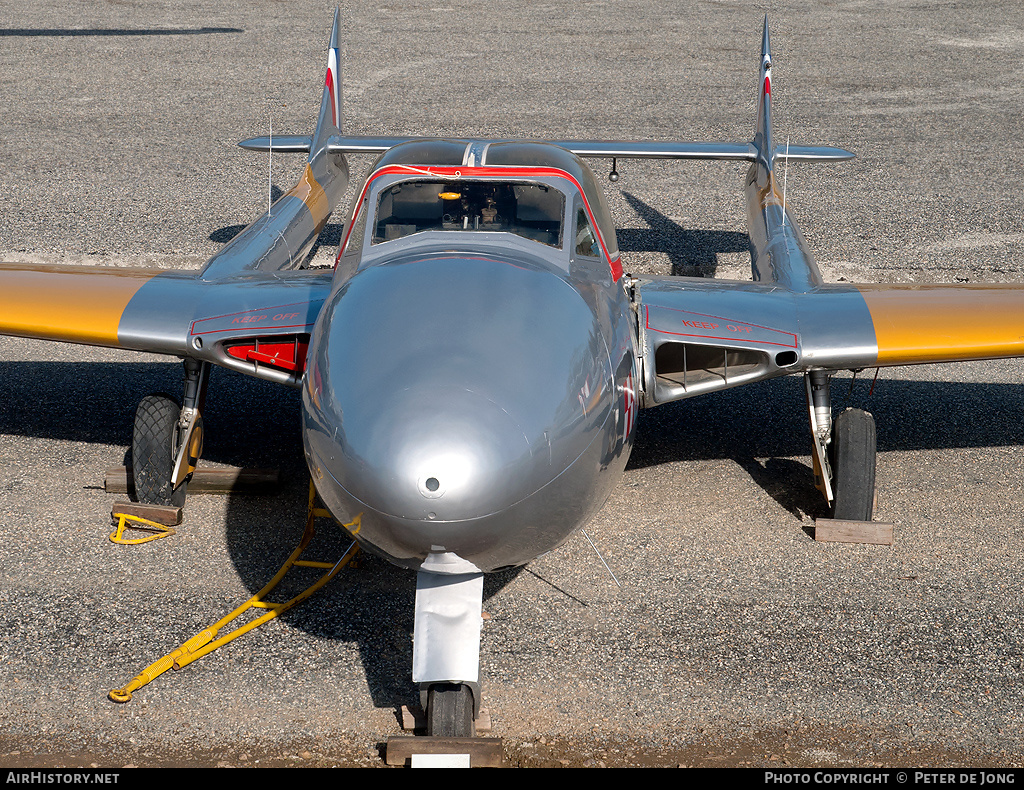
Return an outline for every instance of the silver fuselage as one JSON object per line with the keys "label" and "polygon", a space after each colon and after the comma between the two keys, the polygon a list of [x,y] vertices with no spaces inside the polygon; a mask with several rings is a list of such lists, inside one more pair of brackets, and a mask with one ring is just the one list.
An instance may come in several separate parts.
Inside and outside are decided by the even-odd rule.
{"label": "silver fuselage", "polygon": [[[453,571],[490,571],[522,564],[558,546],[602,506],[628,461],[636,403],[635,336],[628,297],[605,257],[576,256],[568,232],[558,245],[544,244],[505,232],[467,232],[434,229],[376,245],[368,239],[339,259],[334,285],[313,332],[302,391],[303,430],[308,463],[322,499],[339,521],[357,521],[356,538],[366,547],[405,567],[418,568],[430,553],[457,557]],[[377,180],[362,204],[372,221],[378,195],[401,178],[394,175]],[[568,195],[563,221],[572,228],[573,186],[555,177],[549,181]]]}

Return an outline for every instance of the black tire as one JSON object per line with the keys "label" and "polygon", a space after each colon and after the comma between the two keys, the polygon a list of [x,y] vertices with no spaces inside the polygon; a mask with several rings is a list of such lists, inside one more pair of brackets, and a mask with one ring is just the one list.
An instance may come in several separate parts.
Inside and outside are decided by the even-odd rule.
{"label": "black tire", "polygon": [[138,501],[145,504],[182,507],[186,497],[187,480],[172,492],[171,477],[177,445],[177,425],[182,409],[174,398],[165,394],[153,394],[142,399],[137,408],[133,427],[132,456],[133,480]]}
{"label": "black tire", "polygon": [[830,461],[832,469],[833,515],[834,519],[868,521],[872,520],[875,494],[876,448],[876,431],[874,419],[870,413],[857,409],[848,409],[838,416],[833,425],[831,443],[829,447]]}
{"label": "black tire", "polygon": [[471,688],[464,684],[445,683],[432,685],[428,692],[427,719],[427,735],[446,737],[471,737],[475,736],[474,713],[474,700]]}

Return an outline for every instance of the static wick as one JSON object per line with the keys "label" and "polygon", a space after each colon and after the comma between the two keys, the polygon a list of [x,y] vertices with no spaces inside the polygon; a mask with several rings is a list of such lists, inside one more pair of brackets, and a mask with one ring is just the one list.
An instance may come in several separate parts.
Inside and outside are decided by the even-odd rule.
{"label": "static wick", "polygon": [[582,533],[586,538],[592,547],[613,580],[620,589],[622,586],[619,582],[602,556],[599,550],[585,530],[581,530]]}

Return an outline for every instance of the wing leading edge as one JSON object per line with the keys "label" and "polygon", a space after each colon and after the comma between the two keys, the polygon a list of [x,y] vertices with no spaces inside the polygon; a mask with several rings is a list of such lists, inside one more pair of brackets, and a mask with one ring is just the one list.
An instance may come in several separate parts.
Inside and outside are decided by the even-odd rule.
{"label": "wing leading edge", "polygon": [[967,285],[857,285],[871,315],[878,348],[876,364],[880,366],[1004,358],[1024,356],[1024,284],[971,284]]}
{"label": "wing leading edge", "polygon": [[11,264],[0,264],[0,334],[105,346],[119,346],[118,329],[121,317],[128,305],[141,288],[160,272],[135,269],[96,269],[83,267]]}

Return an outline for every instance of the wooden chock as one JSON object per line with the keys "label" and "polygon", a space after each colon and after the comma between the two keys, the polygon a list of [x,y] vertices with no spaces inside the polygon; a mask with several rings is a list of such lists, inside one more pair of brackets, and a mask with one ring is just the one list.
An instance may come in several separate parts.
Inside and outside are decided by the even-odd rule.
{"label": "wooden chock", "polygon": [[821,542],[834,542],[855,543],[879,545],[893,545],[894,529],[892,523],[871,521],[858,521],[820,518],[815,521],[814,540]]}

